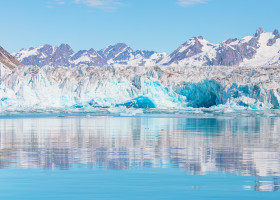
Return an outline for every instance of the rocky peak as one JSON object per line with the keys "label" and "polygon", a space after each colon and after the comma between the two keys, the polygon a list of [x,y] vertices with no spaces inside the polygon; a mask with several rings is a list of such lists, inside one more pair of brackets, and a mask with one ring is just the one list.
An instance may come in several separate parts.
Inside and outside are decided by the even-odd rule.
{"label": "rocky peak", "polygon": [[256,32],[254,36],[257,37],[259,37],[263,32],[263,28],[261,27],[259,27]]}
{"label": "rocky peak", "polygon": [[89,54],[98,54],[97,51],[92,48],[87,51]]}
{"label": "rocky peak", "polygon": [[[45,54],[45,55],[49,55],[53,54],[54,49],[53,46],[52,46],[48,44],[44,45],[43,47],[39,48],[39,50],[38,51]],[[31,50],[35,50],[33,49],[35,48],[31,49]]]}
{"label": "rocky peak", "polygon": [[71,60],[75,60],[82,56],[83,54],[87,52],[87,50],[81,50],[79,51],[71,57]]}
{"label": "rocky peak", "polygon": [[174,63],[178,64],[179,61],[189,58],[202,52],[202,49],[203,45],[201,44],[201,40],[203,40],[203,37],[199,36],[200,37],[194,37],[188,41],[184,43],[170,55],[170,61],[165,65],[168,65],[172,63]]}
{"label": "rocky peak", "polygon": [[112,46],[115,50],[122,50],[125,49],[130,47],[124,43],[118,43]]}
{"label": "rocky peak", "polygon": [[92,48],[88,50],[82,50],[78,52],[74,55],[71,58],[71,66],[81,65],[90,66],[103,66],[107,64],[106,60],[101,56]]}
{"label": "rocky peak", "polygon": [[279,33],[278,29],[276,29],[273,31],[273,35],[276,35],[274,36],[279,35]]}
{"label": "rocky peak", "polygon": [[106,48],[99,51],[98,52],[101,56],[107,60],[113,59],[117,57],[116,56],[126,51],[127,51],[127,53],[133,52],[133,50],[127,45],[123,43],[118,43],[114,45],[111,45],[107,47]]}
{"label": "rocky peak", "polygon": [[192,49],[194,52],[195,53],[200,53],[201,51],[202,45],[200,41],[201,40],[204,38],[201,39],[201,37],[196,37],[198,38],[193,38],[195,39],[195,43],[192,48]]}
{"label": "rocky peak", "polygon": [[74,52],[72,48],[67,44],[61,44],[56,50],[56,54],[57,54],[62,57],[67,57],[67,59],[70,55],[74,54]]}
{"label": "rocky peak", "polygon": [[[82,65],[93,66],[118,65],[130,65],[141,66],[146,64],[153,65],[159,64],[168,65],[181,65],[188,66],[211,65],[222,65],[229,66],[242,64],[244,62],[248,63],[252,60],[257,60],[260,56],[254,56],[257,54],[264,58],[272,60],[271,63],[280,63],[280,46],[277,44],[280,37],[280,33],[277,29],[272,33],[263,33],[263,28],[259,28],[254,35],[245,37],[241,40],[235,38],[227,40],[218,44],[212,44],[203,38],[202,36],[194,37],[184,43],[169,56],[165,54],[159,54],[153,51],[145,51],[139,50],[135,51],[124,43],[119,43],[112,45],[96,52],[94,49],[79,51],[76,55],[69,45],[63,44],[58,47],[47,45],[36,48],[31,48],[27,50],[23,50],[15,56],[26,65],[31,65],[44,66],[48,65],[53,66],[77,66]],[[273,44],[275,48],[269,49]],[[261,46],[262,51],[258,51]],[[270,57],[270,53],[274,57]],[[257,63],[260,61],[255,61],[253,62]],[[263,52],[265,49],[265,55]]]}
{"label": "rocky peak", "polygon": [[227,44],[231,44],[233,42],[237,41],[239,39],[235,38],[233,39],[231,38],[227,40],[223,43]]}
{"label": "rocky peak", "polygon": [[202,45],[200,41],[201,40],[204,38],[200,36],[198,37],[194,37],[190,40],[192,41],[191,44],[191,46],[189,42],[188,42],[184,44],[183,45],[183,49],[185,45],[185,47],[189,47],[187,49],[187,52],[185,49],[185,53],[187,53],[186,55],[189,57],[197,54],[202,52]]}
{"label": "rocky peak", "polygon": [[275,44],[278,38],[279,39],[280,38],[280,34],[278,30],[276,28],[273,33],[274,37],[270,39],[269,40],[267,44],[267,46],[271,46]]}
{"label": "rocky peak", "polygon": [[62,43],[58,48],[65,51],[73,51],[71,47],[67,44]]}

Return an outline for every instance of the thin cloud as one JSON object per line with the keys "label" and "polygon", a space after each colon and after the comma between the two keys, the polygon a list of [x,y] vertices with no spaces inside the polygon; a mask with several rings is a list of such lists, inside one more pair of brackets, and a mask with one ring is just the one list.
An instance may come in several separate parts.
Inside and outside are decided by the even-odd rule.
{"label": "thin cloud", "polygon": [[208,0],[178,0],[177,3],[180,7],[181,6],[186,7],[191,5],[198,4],[206,3]]}
{"label": "thin cloud", "polygon": [[66,3],[63,1],[57,1],[56,4],[60,5],[64,5]]}
{"label": "thin cloud", "polygon": [[123,4],[117,1],[113,0],[75,0],[75,3],[79,4],[83,4],[88,6],[90,7],[94,7],[108,10],[112,10],[116,9],[121,6],[123,6]]}
{"label": "thin cloud", "polygon": [[51,1],[47,2],[47,3],[46,7],[50,9],[52,9],[56,7],[57,6],[64,5],[67,3],[65,1],[59,0],[55,0]]}

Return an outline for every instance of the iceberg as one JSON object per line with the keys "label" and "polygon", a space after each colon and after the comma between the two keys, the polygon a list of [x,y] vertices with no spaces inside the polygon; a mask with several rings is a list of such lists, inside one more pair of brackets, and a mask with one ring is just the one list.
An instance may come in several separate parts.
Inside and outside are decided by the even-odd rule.
{"label": "iceberg", "polygon": [[122,106],[128,109],[140,109],[177,110],[216,109],[226,108],[227,110],[236,109],[260,110],[267,109],[279,109],[280,101],[280,68],[271,66],[257,67],[236,67],[214,66],[190,67],[168,66],[144,67],[129,67],[125,66],[111,67],[78,67],[74,68],[60,67],[41,67],[23,66],[11,69],[1,64],[0,69],[0,111],[19,111],[30,112],[38,110],[47,111],[53,111],[57,110],[61,111],[94,112],[100,110],[105,110],[108,112],[114,108]]}

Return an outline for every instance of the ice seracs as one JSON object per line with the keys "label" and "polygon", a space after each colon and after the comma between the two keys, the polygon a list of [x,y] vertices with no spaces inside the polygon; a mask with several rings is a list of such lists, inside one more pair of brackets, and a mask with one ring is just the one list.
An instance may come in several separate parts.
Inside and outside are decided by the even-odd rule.
{"label": "ice seracs", "polygon": [[217,66],[185,67],[157,66],[159,67],[133,67],[121,66],[101,68],[99,67],[86,67],[84,66],[72,68],[62,67],[28,67],[28,66],[11,69],[3,65],[0,68],[1,79],[0,88],[0,108],[2,111],[9,110],[19,110],[23,111],[42,110],[55,110],[59,109],[63,110],[94,111],[101,109],[110,109],[120,107],[121,111],[124,107],[131,108],[180,109],[197,108],[195,109],[207,108],[212,109],[212,108],[232,110],[237,109],[265,109],[280,108],[280,68],[270,66],[260,67],[239,67]]}

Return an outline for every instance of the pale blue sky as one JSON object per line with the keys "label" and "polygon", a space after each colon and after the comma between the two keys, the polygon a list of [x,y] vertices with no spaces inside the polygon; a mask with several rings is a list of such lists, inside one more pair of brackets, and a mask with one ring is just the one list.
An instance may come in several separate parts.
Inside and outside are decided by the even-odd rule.
{"label": "pale blue sky", "polygon": [[272,32],[275,28],[280,29],[280,0],[0,0],[0,13],[1,21],[0,44],[2,46],[10,52],[15,52],[23,48],[34,47],[45,44],[58,45],[62,43],[67,43],[75,50],[94,48],[98,50],[108,45],[123,42],[135,49],[152,50],[170,53],[178,47],[178,46],[192,37],[201,35],[214,44],[229,38],[241,38],[247,35],[252,35],[258,27],[262,26],[266,32]]}

